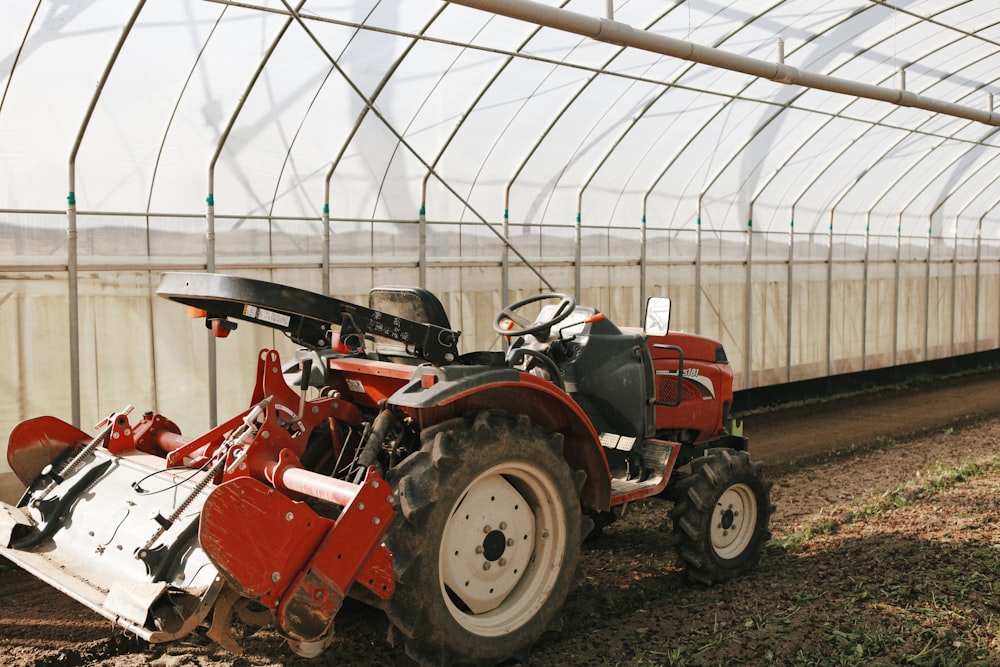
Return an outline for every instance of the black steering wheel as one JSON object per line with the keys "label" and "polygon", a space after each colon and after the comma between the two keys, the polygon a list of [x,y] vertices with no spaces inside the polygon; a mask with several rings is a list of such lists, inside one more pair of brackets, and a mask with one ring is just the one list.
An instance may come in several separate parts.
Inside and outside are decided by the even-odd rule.
{"label": "black steering wheel", "polygon": [[[521,336],[531,334],[540,340],[548,340],[552,326],[567,318],[576,309],[576,300],[571,296],[565,293],[551,292],[531,296],[520,300],[502,309],[495,318],[493,325],[494,331],[504,336]],[[516,311],[528,305],[541,301],[555,299],[560,300],[553,316],[547,320],[538,322],[531,321],[516,313]]]}

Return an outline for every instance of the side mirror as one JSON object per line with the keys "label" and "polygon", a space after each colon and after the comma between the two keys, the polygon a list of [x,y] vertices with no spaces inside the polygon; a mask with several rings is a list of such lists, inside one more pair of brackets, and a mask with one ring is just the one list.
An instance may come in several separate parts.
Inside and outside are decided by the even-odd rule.
{"label": "side mirror", "polygon": [[669,328],[671,305],[671,300],[667,297],[649,297],[647,300],[644,319],[644,330],[647,335],[665,335],[669,332]]}

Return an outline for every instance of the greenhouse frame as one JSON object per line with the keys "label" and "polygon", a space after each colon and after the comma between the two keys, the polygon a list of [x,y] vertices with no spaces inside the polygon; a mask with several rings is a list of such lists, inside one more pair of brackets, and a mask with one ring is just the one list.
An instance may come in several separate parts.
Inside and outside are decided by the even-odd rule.
{"label": "greenhouse frame", "polygon": [[994,95],[1000,75],[1000,6],[980,0],[808,0],[462,0],[451,2],[276,0],[237,2],[226,0],[15,0],[6,3],[0,29],[0,350],[7,363],[1,378],[0,433],[42,413],[87,427],[127,404],[168,415],[186,431],[200,431],[247,404],[257,349],[271,346],[290,356],[296,345],[269,330],[245,326],[227,341],[217,341],[179,307],[154,295],[161,273],[174,270],[218,272],[279,282],[362,303],[376,284],[424,286],[440,297],[467,351],[501,346],[490,322],[501,306],[538,291],[567,291],[624,325],[639,327],[646,297],[673,298],[672,326],[721,340],[743,390],[1000,349],[1000,145]]}

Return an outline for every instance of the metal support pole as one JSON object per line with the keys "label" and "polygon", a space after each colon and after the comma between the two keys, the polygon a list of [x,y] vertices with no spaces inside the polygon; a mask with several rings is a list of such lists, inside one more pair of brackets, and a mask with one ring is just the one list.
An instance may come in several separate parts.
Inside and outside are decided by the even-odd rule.
{"label": "metal support pole", "polygon": [[[640,233],[639,282],[639,306],[640,320],[642,319],[645,312],[645,308],[647,289],[647,229],[645,212],[641,219]],[[644,326],[644,322],[640,321],[640,326]]]}
{"label": "metal support pole", "polygon": [[744,344],[744,388],[748,390],[751,386],[751,380],[753,364],[752,337],[753,313],[753,225],[752,218],[753,212],[751,208],[747,223],[746,264],[745,295],[745,321]]}
{"label": "metal support pole", "polygon": [[701,315],[702,309],[702,242],[701,197],[699,197],[697,210],[696,227],[695,269],[695,333],[702,334],[702,319]]}
{"label": "metal support pole", "polygon": [[322,290],[324,295],[330,295],[331,283],[330,275],[331,263],[331,247],[330,210],[328,198],[323,204],[322,225]]}
{"label": "metal support pole", "polygon": [[[218,425],[217,355],[216,339],[212,332],[208,332],[207,341],[208,387],[209,409],[209,422],[212,427]],[[206,271],[213,274],[216,270],[215,229],[214,190],[214,170],[209,175],[209,192],[206,198]]]}
{"label": "metal support pole", "polygon": [[893,341],[892,352],[893,366],[898,365],[899,325],[900,296],[901,290],[901,235],[902,213],[900,213],[897,225],[896,246],[896,257],[894,274],[895,282],[894,290],[893,323],[892,327],[893,333]]}
{"label": "metal support pole", "polygon": [[418,227],[418,260],[419,286],[426,289],[427,285],[427,237],[426,214],[426,190],[419,210]]}
{"label": "metal support pole", "polygon": [[[246,86],[216,143],[216,147],[208,166],[208,189],[206,222],[207,226],[206,237],[206,270],[210,273],[215,273],[215,242],[214,177],[215,169],[224,147],[244,106],[269,59],[294,20],[294,17],[289,17],[275,35]],[[210,423],[212,427],[217,426],[218,410],[217,362],[215,336],[209,333],[208,340],[208,361],[209,403]],[[306,0],[300,0],[294,12],[300,11]]]}
{"label": "metal support pole", "polygon": [[786,302],[786,381],[791,383],[792,375],[792,346],[793,328],[792,324],[793,318],[794,283],[794,209],[793,207],[789,228],[786,289],[787,291]]}
{"label": "metal support pole", "polygon": [[826,376],[832,375],[832,309],[833,287],[833,210],[831,210],[828,232],[827,278],[826,323]]}
{"label": "metal support pole", "polygon": [[503,214],[502,227],[503,244],[502,246],[501,289],[501,307],[509,303],[510,277],[510,263],[509,259],[510,251],[509,234],[510,236],[509,217],[509,209],[505,206]]}
{"label": "metal support pole", "polygon": [[974,352],[979,352],[979,347],[980,302],[981,294],[981,278],[982,256],[982,224],[985,214],[979,218],[977,227],[976,240],[975,296],[974,317]]}
{"label": "metal support pole", "polygon": [[574,287],[575,297],[579,303],[582,299],[582,214],[578,210],[576,218],[574,231],[575,235],[574,275]]}
{"label": "metal support pole", "polygon": [[81,426],[81,396],[79,304],[78,265],[78,243],[77,216],[75,194],[75,170],[71,167],[69,180],[70,190],[67,199],[67,257],[69,316],[69,325],[68,329],[70,366],[71,398],[71,423],[78,428]]}
{"label": "metal support pole", "polygon": [[871,210],[869,210],[866,222],[864,244],[863,275],[863,295],[862,318],[862,339],[861,370],[864,371],[867,367],[867,340],[868,318],[869,290],[870,254],[870,236]]}
{"label": "metal support pole", "polygon": [[952,275],[951,316],[951,327],[949,352],[949,356],[955,356],[955,351],[956,345],[955,341],[956,335],[957,300],[958,292],[957,284],[958,274],[957,270],[958,262],[958,218],[956,217],[955,224],[954,243],[952,261]]}
{"label": "metal support pole", "polygon": [[68,175],[69,193],[67,199],[67,266],[69,313],[68,333],[69,342],[71,400],[71,418],[73,425],[79,428],[81,424],[81,397],[79,303],[78,260],[78,239],[76,197],[76,161],[84,137],[103,90],[120,53],[145,4],[145,0],[138,1],[122,31],[94,92],[79,128],[68,161]]}
{"label": "metal support pole", "polygon": [[923,356],[924,360],[929,360],[929,341],[930,319],[930,302],[931,280],[932,242],[932,225],[929,224],[928,230],[925,275],[925,315],[924,338],[924,351]]}

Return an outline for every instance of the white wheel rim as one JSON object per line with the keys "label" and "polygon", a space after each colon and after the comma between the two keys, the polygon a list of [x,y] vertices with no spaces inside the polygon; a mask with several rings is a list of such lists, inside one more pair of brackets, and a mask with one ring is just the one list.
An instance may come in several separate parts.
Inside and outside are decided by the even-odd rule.
{"label": "white wheel rim", "polygon": [[534,466],[523,462],[508,462],[490,468],[470,483],[450,514],[442,536],[439,558],[441,593],[452,616],[463,628],[480,636],[503,636],[521,627],[545,603],[559,576],[566,551],[567,534],[557,488],[550,479]]}
{"label": "white wheel rim", "polygon": [[743,553],[753,538],[757,517],[757,506],[754,494],[750,487],[742,483],[729,486],[719,498],[713,512],[710,533],[713,548],[718,556],[724,559],[733,559]]}

